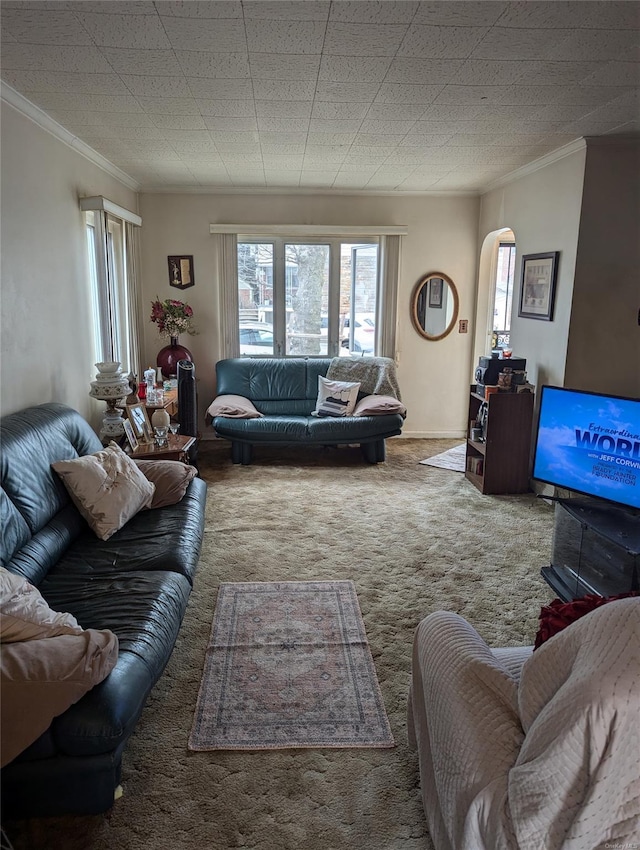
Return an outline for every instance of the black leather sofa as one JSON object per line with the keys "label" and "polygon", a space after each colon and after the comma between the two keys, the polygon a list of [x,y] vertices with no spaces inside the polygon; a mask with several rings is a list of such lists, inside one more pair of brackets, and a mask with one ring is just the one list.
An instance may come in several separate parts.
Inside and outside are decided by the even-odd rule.
{"label": "black leather sofa", "polygon": [[[232,394],[248,398],[263,416],[259,418],[228,418],[220,416],[213,417],[212,424],[217,435],[231,441],[233,462],[248,465],[252,458],[252,445],[275,445],[308,444],[331,445],[360,444],[364,459],[371,464],[385,461],[385,438],[401,434],[403,418],[399,413],[372,416],[316,417],[311,415],[315,408],[318,395],[318,376],[326,376],[333,358],[240,358],[222,359],[216,365],[216,390],[218,395]],[[359,399],[367,394],[359,393]]]}
{"label": "black leather sofa", "polygon": [[48,403],[3,417],[0,421],[0,523],[3,531],[0,546],[0,564],[36,585],[51,608],[73,614],[83,628],[110,629],[119,637],[118,662],[107,678],[54,720],[49,729],[17,758],[3,768],[1,778],[3,819],[70,814],[94,814],[111,808],[120,779],[122,754],[139,718],[148,695],[170,657],[188,601],[202,543],[207,485],[195,477],[179,504],[140,512],[106,542],[95,536],[70,500],[66,489],[50,466],[52,462],[92,453],[103,448],[96,434],[77,412],[61,404]]}

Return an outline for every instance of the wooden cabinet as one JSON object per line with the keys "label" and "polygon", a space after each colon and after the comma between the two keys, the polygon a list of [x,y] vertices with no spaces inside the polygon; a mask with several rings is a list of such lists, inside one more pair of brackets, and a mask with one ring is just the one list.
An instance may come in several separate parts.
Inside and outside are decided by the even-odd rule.
{"label": "wooden cabinet", "polygon": [[469,401],[468,430],[466,446],[465,476],[484,494],[511,494],[527,492],[529,488],[529,469],[534,397],[532,393],[493,393],[487,400],[487,414],[483,440],[472,440],[471,429],[474,425],[485,398],[474,391],[476,386],[472,384]]}

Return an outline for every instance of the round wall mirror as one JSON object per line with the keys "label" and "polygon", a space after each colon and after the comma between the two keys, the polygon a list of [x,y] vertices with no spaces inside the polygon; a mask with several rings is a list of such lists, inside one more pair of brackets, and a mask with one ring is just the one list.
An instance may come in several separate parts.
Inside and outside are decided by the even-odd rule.
{"label": "round wall mirror", "polygon": [[432,272],[420,279],[414,288],[411,305],[412,318],[414,326],[420,335],[429,340],[436,341],[446,337],[452,330],[456,322],[458,314],[458,296],[456,288],[453,282],[448,276],[438,272]]}

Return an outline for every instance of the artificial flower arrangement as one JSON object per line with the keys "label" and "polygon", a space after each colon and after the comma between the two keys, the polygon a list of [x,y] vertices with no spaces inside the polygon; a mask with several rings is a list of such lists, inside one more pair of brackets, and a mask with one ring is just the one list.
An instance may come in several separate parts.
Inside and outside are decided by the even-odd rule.
{"label": "artificial flower arrangement", "polygon": [[157,324],[160,335],[168,337],[176,337],[185,332],[192,335],[197,333],[192,323],[193,311],[191,307],[184,302],[173,299],[166,299],[162,301],[157,297],[152,306],[151,321]]}

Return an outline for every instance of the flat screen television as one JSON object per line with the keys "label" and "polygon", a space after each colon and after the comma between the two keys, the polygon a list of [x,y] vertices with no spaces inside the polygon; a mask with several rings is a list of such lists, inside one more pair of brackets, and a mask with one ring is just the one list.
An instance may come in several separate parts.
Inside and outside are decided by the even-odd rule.
{"label": "flat screen television", "polygon": [[640,400],[549,386],[542,386],[533,469],[533,477],[539,481],[635,509],[640,508]]}

